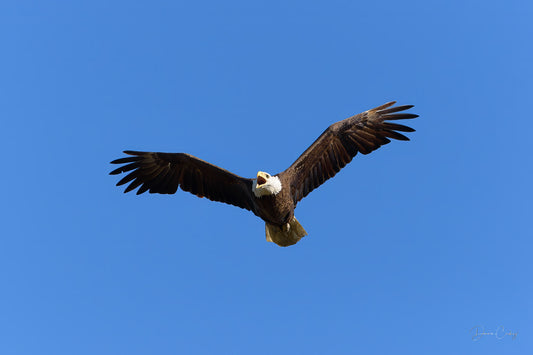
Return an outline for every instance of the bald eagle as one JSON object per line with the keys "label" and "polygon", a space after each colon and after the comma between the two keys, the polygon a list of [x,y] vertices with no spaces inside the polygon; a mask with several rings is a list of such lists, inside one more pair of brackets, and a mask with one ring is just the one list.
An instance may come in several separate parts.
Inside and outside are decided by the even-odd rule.
{"label": "bald eagle", "polygon": [[118,186],[129,183],[124,192],[129,192],[139,187],[137,195],[145,192],[165,194],[174,194],[180,188],[197,196],[233,205],[250,211],[265,221],[266,239],[283,247],[295,244],[307,233],[294,216],[294,210],[298,202],[316,188],[332,177],[354,158],[357,153],[367,154],[390,142],[390,138],[400,140],[410,140],[400,132],[414,132],[412,128],[389,121],[417,118],[416,114],[401,112],[410,109],[413,105],[393,106],[396,102],[390,102],[383,105],[358,114],[333,124],[327,128],[309,148],[286,170],[276,175],[258,171],[255,178],[244,178],[186,153],[163,153],[159,152],[123,151],[130,156],[114,160],[111,164],[124,164],[109,174],[113,175],[130,172],[116,184]]}

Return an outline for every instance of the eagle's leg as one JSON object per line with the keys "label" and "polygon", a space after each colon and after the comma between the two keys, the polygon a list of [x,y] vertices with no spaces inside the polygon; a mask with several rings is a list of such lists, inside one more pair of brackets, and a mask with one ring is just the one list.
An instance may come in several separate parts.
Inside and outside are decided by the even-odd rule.
{"label": "eagle's leg", "polygon": [[288,231],[289,233],[290,227],[290,223],[286,223],[286,224],[282,226],[283,231],[287,233]]}

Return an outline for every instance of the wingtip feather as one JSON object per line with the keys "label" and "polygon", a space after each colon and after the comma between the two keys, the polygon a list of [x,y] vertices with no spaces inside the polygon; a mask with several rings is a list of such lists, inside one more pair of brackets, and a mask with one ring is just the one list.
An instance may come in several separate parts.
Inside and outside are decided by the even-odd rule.
{"label": "wingtip feather", "polygon": [[396,101],[391,101],[370,110],[371,111],[380,111],[396,104]]}
{"label": "wingtip feather", "polygon": [[130,150],[124,150],[123,153],[130,155],[141,155],[145,152]]}

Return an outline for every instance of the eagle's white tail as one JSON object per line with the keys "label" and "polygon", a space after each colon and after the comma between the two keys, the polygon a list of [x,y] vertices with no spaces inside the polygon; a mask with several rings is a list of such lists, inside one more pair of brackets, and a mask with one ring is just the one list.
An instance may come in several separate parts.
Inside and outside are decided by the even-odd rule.
{"label": "eagle's white tail", "polygon": [[283,226],[279,226],[267,223],[265,224],[266,236],[266,240],[269,242],[273,242],[280,246],[284,247],[289,246],[295,244],[303,237],[307,235],[307,233],[303,227],[300,224],[294,216],[290,222]]}

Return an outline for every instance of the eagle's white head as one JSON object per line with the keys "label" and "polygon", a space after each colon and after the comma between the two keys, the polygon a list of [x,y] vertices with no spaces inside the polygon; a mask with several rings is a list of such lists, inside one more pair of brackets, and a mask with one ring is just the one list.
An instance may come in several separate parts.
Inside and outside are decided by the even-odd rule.
{"label": "eagle's white head", "polygon": [[281,191],[282,187],[280,179],[276,176],[272,176],[265,172],[259,171],[257,174],[257,178],[253,180],[252,190],[255,196],[258,197],[269,195],[276,195]]}

